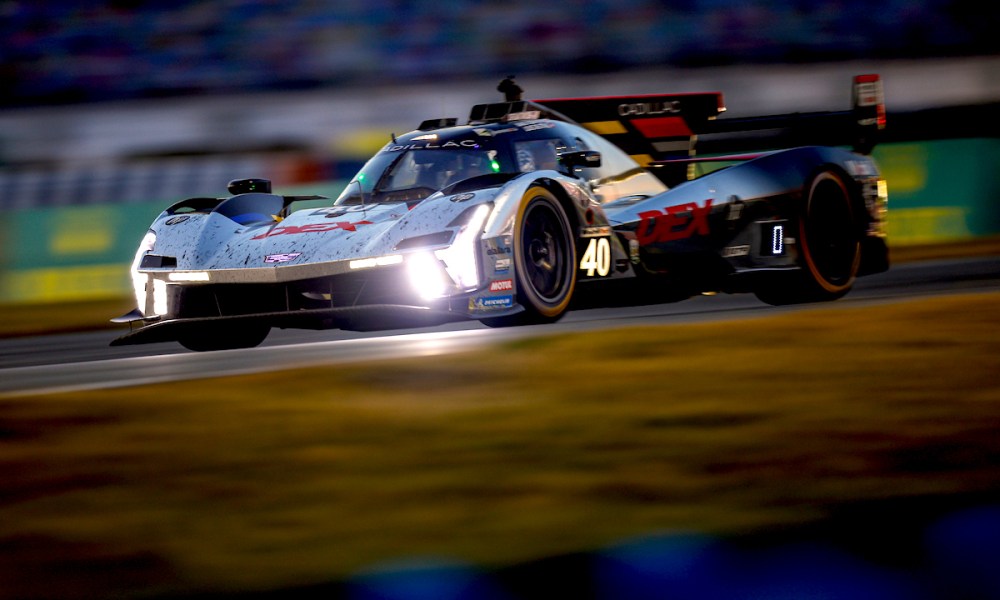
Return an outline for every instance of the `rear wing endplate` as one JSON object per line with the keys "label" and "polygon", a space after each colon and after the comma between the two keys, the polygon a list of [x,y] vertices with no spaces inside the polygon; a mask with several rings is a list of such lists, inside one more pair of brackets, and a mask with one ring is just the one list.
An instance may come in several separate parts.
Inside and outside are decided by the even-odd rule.
{"label": "rear wing endplate", "polygon": [[768,116],[722,119],[707,123],[698,133],[697,154],[713,154],[775,149],[808,145],[849,146],[859,153],[870,154],[886,125],[886,114],[882,81],[878,74],[854,76],[852,90],[852,106],[850,110],[784,114]]}

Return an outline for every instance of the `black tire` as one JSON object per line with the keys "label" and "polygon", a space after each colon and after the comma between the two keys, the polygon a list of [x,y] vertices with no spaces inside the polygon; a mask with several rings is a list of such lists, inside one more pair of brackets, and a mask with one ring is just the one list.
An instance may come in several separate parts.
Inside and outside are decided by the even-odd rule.
{"label": "black tire", "polygon": [[809,183],[798,221],[799,270],[786,273],[769,273],[761,277],[754,291],[757,297],[768,304],[777,305],[835,300],[847,294],[854,284],[861,262],[861,234],[852,197],[842,176],[832,171],[823,171]]}
{"label": "black tire", "polygon": [[565,210],[553,194],[541,187],[531,187],[522,199],[515,225],[514,242],[514,261],[517,284],[517,301],[526,310],[515,315],[482,319],[483,323],[495,327],[555,322],[563,316],[572,299],[576,281],[577,252],[570,223]]}
{"label": "black tire", "polygon": [[177,341],[187,349],[199,352],[257,347],[269,335],[270,327],[266,325],[254,324],[242,324],[238,326],[226,324],[204,324],[195,329],[189,330],[180,334]]}

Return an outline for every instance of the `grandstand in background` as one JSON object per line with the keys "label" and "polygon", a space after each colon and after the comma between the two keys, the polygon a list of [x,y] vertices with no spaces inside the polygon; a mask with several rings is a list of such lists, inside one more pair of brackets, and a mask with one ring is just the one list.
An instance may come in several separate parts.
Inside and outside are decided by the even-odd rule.
{"label": "grandstand in background", "polygon": [[472,0],[407,1],[403,0],[340,0],[333,2],[246,0],[132,0],[49,2],[0,0],[0,70],[5,84],[0,106],[14,107],[260,91],[462,80],[472,77],[496,77],[506,73],[587,74],[651,68],[929,58],[1000,54],[1000,4],[955,0],[777,0],[750,2],[730,0],[580,0],[569,3],[542,3],[526,0],[485,3]]}
{"label": "grandstand in background", "polygon": [[0,209],[133,203],[221,193],[229,179],[264,176],[282,187],[347,180],[394,132],[408,131],[428,117],[465,117],[469,106],[496,98],[495,83],[506,73],[516,73],[529,98],[722,90],[731,115],[841,109],[849,105],[849,77],[861,72],[882,72],[890,111],[1000,101],[1000,38],[992,31],[1000,21],[1000,3],[977,7],[967,0],[798,0],[743,2],[732,0],[633,1],[585,0],[549,5],[528,0],[487,3],[471,1],[340,0],[334,3],[257,0],[134,0],[47,2],[0,0],[0,70],[5,83],[0,103]]}

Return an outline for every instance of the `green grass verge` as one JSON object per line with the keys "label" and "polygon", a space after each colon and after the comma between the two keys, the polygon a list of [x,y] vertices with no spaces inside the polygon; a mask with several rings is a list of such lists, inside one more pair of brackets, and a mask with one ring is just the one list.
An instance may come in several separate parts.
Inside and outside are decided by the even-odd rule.
{"label": "green grass verge", "polygon": [[0,579],[13,596],[85,597],[134,592],[263,589],[331,580],[404,557],[443,557],[488,567],[606,546],[631,535],[676,530],[735,535],[822,520],[840,506],[859,501],[994,491],[1000,476],[1000,314],[995,293],[855,308],[830,306],[747,321],[649,327],[539,338],[444,358],[414,358],[102,391],[3,400],[0,404],[0,515]]}

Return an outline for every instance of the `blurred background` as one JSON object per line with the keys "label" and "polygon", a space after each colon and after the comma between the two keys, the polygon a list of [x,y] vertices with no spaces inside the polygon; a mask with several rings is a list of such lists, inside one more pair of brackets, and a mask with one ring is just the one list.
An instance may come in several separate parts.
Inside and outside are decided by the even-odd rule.
{"label": "blurred background", "polygon": [[[717,573],[733,569],[766,583],[786,571],[841,598],[1000,598],[997,564],[1000,515],[996,500],[996,312],[990,297],[932,314],[891,306],[857,324],[860,352],[835,337],[815,345],[831,350],[813,363],[798,362],[822,330],[840,332],[840,323],[785,327],[736,352],[731,326],[692,351],[695,340],[625,340],[582,349],[593,369],[568,359],[573,341],[516,345],[522,384],[497,377],[471,387],[500,357],[485,356],[462,372],[451,360],[385,372],[379,362],[353,370],[231,377],[225,385],[141,386],[62,397],[3,398],[0,408],[5,535],[0,541],[0,598],[114,596],[105,590],[217,583],[298,584],[310,578],[268,580],[269,573],[323,575],[331,562],[350,564],[352,547],[329,532],[345,532],[362,552],[370,541],[435,543],[457,528],[523,560],[521,530],[561,545],[564,523],[588,532],[647,515],[656,523],[691,522],[716,510],[731,530],[788,511],[803,521],[832,506],[838,510],[819,537],[864,540],[863,556],[882,553],[894,569],[881,571],[818,546],[762,552],[757,539],[735,552],[703,537],[643,538],[601,551],[543,558],[500,572],[505,581],[532,590],[540,573],[565,573],[564,597],[587,597],[587,571],[615,597],[661,597],[663,589],[723,592]],[[501,100],[496,83],[513,73],[529,98],[721,91],[731,116],[849,109],[853,75],[879,72],[885,85],[889,124],[873,154],[889,184],[889,244],[896,249],[1000,237],[1000,5],[969,0],[570,0],[562,3],[374,0],[62,1],[0,0],[0,319],[14,321],[34,309],[47,327],[60,312],[101,324],[131,307],[128,265],[149,224],[167,205],[189,196],[224,196],[230,179],[260,177],[273,180],[276,193],[337,195],[363,162],[391,138],[437,116],[465,119],[472,104]],[[896,567],[919,564],[920,532],[903,531],[908,518],[959,506],[978,490],[987,509],[951,515],[926,534],[948,593],[919,595],[898,581]],[[508,596],[441,593],[467,584],[467,571],[438,564],[427,580],[414,577],[372,577],[370,597],[391,598],[403,588],[423,598]],[[625,375],[583,395],[581,372],[627,372],[648,356],[649,369],[622,390]],[[762,377],[754,365],[766,359],[792,377]],[[744,370],[720,377],[703,355]],[[592,519],[592,497],[612,508],[605,518]],[[321,587],[303,589],[300,597],[335,597]],[[926,314],[963,316],[964,329]],[[530,395],[543,379],[562,391]],[[887,498],[873,509],[854,499]],[[942,506],[947,491],[968,492]],[[535,520],[538,507],[559,518]],[[566,373],[553,378],[548,360]],[[833,498],[818,508],[811,498]]]}
{"label": "blurred background", "polygon": [[632,1],[586,0],[549,4],[520,0],[506,2],[343,0],[334,3],[255,0],[199,1],[36,2],[0,0],[0,191],[0,208],[8,216],[0,226],[0,302],[48,302],[128,294],[126,266],[147,225],[167,204],[184,197],[224,195],[227,181],[241,177],[269,177],[278,191],[334,194],[392,133],[409,131],[427,117],[465,117],[471,104],[500,99],[495,85],[505,74],[516,74],[527,98],[721,90],[732,116],[848,108],[852,75],[876,71],[884,77],[890,125],[876,155],[890,182],[892,242],[898,245],[963,239],[1000,232],[1000,218],[991,204],[1000,189],[993,167],[999,154],[995,109],[1000,101],[1000,6],[961,0],[855,0],[740,2],[729,0]]}

